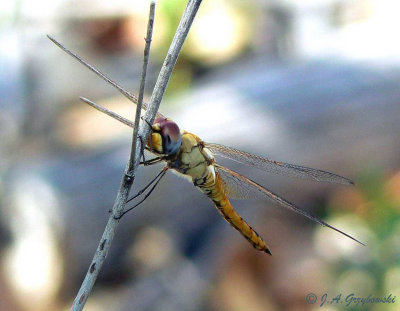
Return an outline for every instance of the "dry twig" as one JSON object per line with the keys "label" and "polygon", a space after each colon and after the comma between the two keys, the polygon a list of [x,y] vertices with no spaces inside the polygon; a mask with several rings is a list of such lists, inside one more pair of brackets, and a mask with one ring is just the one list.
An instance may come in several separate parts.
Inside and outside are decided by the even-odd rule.
{"label": "dry twig", "polygon": [[[130,190],[132,186],[136,170],[140,162],[141,152],[141,141],[145,142],[150,132],[149,124],[153,123],[177,59],[202,0],[189,0],[174,37],[160,72],[155,86],[144,118],[148,122],[143,122],[138,128],[143,95],[145,75],[154,17],[154,0],[151,5],[144,59],[139,99],[123,89],[96,69],[72,52],[67,49],[53,38],[49,37],[52,41],[66,52],[77,59],[83,64],[115,87],[125,96],[134,102],[138,102],[135,120],[135,129],[133,133],[131,156],[126,166],[111,214],[90,266],[84,280],[72,306],[71,310],[75,311],[82,310],[92,289],[109,250],[119,222],[118,216],[123,213]],[[87,99],[81,98],[83,101],[90,102]],[[142,138],[140,142],[137,139],[138,136]]]}

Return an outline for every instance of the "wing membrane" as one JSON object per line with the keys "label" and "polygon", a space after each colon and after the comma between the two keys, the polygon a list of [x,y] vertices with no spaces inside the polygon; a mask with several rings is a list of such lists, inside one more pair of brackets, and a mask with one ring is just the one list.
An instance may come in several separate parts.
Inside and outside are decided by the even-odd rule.
{"label": "wing membrane", "polygon": [[264,187],[240,174],[225,167],[219,165],[215,165],[216,170],[219,174],[224,184],[227,196],[233,198],[255,198],[264,199],[266,198],[280,205],[306,217],[322,225],[332,229],[361,244],[365,245],[357,239],[342,231],[330,225],[321,219],[303,210]]}
{"label": "wing membrane", "polygon": [[266,171],[286,176],[315,180],[319,182],[325,182],[336,183],[346,185],[353,185],[354,183],[350,180],[344,177],[328,172],[311,168],[275,161],[232,148],[223,145],[208,143],[204,145],[216,155],[227,158],[237,162],[262,169]]}
{"label": "wing membrane", "polygon": [[[138,99],[137,96],[131,93],[123,88],[103,73],[91,65],[78,55],[67,48],[62,44],[52,37],[48,35],[47,37],[55,44],[65,52],[74,58],[86,67],[104,80],[118,90],[118,91],[132,102],[136,104],[138,103]],[[144,102],[143,101],[142,108],[147,111],[148,104]],[[164,117],[161,113],[157,112],[157,117]]]}

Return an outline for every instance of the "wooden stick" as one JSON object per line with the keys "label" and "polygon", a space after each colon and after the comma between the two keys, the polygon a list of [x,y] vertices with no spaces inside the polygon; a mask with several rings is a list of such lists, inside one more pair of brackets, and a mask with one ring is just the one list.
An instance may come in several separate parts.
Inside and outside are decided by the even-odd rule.
{"label": "wooden stick", "polygon": [[[138,135],[144,139],[141,140],[146,141],[150,131],[148,124],[152,124],[156,115],[177,59],[202,0],[189,0],[180,22],[160,72],[144,117],[147,122],[143,122],[138,129],[138,134],[134,133],[135,147],[135,152],[131,152],[132,159],[129,160],[126,166],[112,211],[104,232],[84,280],[72,306],[71,310],[76,311],[82,310],[93,287],[96,279],[107,255],[109,250],[119,222],[118,216],[123,213],[136,170],[140,162],[141,153],[140,142],[137,138]],[[68,50],[54,39],[49,37],[52,41],[69,54],[73,56],[83,64],[119,90],[119,91],[135,103],[140,101],[134,96],[109,79],[99,71],[84,61],[78,56]],[[153,26],[149,19],[149,27]],[[137,113],[136,118],[141,116]],[[143,73],[141,78],[144,80]],[[151,4],[154,5],[154,0]],[[148,42],[149,38],[145,40]],[[148,66],[144,64],[143,67]],[[138,124],[138,121],[134,126]]]}

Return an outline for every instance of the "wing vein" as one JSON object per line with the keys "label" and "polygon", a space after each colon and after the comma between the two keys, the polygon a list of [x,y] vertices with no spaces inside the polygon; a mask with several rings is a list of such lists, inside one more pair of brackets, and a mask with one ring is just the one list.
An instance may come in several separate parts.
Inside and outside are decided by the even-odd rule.
{"label": "wing vein", "polygon": [[353,185],[354,183],[350,180],[344,177],[325,171],[302,166],[281,162],[275,161],[265,158],[243,151],[222,145],[210,143],[206,143],[205,146],[216,155],[227,158],[234,161],[261,169],[270,172],[287,176],[314,180],[320,182],[325,182],[336,183],[346,185]]}
{"label": "wing vein", "polygon": [[[48,35],[47,37],[55,44],[65,52],[69,55],[71,56],[94,73],[108,83],[118,90],[118,91],[132,102],[136,104],[137,104],[138,100],[137,96],[131,93],[120,86],[115,82],[99,70],[95,68],[78,55],[67,48],[62,44],[59,42],[54,38]],[[147,103],[143,102],[142,105],[143,109],[146,110],[148,106]],[[157,112],[157,117],[164,117],[161,113]]]}
{"label": "wing vein", "polygon": [[[215,166],[221,177],[224,183],[228,196],[232,194],[246,197],[255,194],[253,195],[261,194],[261,197],[270,199],[271,200],[279,205],[289,209],[314,221],[322,225],[332,229],[353,240],[365,246],[365,244],[361,242],[352,236],[346,233],[335,227],[330,225],[321,219],[301,209],[292,203],[284,199],[278,195],[255,182],[240,174],[225,167],[215,164]],[[241,186],[243,189],[240,194],[236,190],[240,188]]]}

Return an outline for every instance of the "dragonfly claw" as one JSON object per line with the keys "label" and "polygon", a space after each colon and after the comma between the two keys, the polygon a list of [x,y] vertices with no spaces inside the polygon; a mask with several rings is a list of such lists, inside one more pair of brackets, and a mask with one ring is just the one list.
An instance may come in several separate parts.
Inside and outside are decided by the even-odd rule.
{"label": "dragonfly claw", "polygon": [[114,214],[113,218],[116,220],[120,220],[125,213],[120,214],[122,215],[116,216]]}

